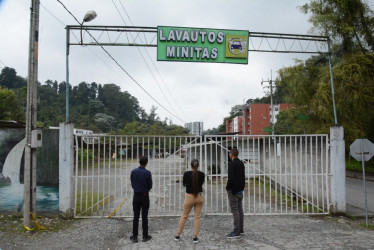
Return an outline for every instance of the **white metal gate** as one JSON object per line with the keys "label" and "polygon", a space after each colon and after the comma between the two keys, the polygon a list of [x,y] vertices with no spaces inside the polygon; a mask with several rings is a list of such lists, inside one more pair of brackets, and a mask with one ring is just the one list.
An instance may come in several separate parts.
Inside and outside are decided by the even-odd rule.
{"label": "white metal gate", "polygon": [[228,157],[229,149],[236,147],[239,151],[239,158],[245,163],[246,183],[243,201],[244,214],[324,214],[329,213],[329,151],[327,135],[288,135],[234,136],[205,136],[205,162],[208,173],[208,180],[205,186],[207,199],[205,212],[213,214],[229,214],[230,210],[226,192]]}
{"label": "white metal gate", "polygon": [[185,190],[182,184],[182,178],[185,171],[189,169],[189,162],[196,158],[201,162],[202,149],[201,142],[201,137],[185,136],[126,136],[92,135],[76,136],[75,191],[74,217],[107,217],[118,207],[122,204],[121,208],[113,215],[119,217],[133,216],[132,207],[132,201],[133,191],[131,186],[130,177],[131,170],[139,166],[138,162],[139,156],[145,155],[150,159],[146,168],[152,172],[153,186],[150,195],[150,207],[149,216],[158,216],[179,215],[182,210]]}
{"label": "white metal gate", "polygon": [[206,180],[204,186],[205,203],[203,211],[207,214],[230,214],[225,186],[227,181],[228,149],[235,147],[239,149],[239,158],[245,163],[246,173],[246,186],[244,198],[244,208],[245,214],[323,214],[329,212],[329,162],[328,135],[280,136],[207,136],[203,137],[185,136],[119,136],[97,135],[76,136],[75,144],[76,148],[75,161],[75,188],[74,211],[75,217],[107,217],[122,204],[114,216],[121,217],[132,217],[132,190],[130,180],[130,171],[138,166],[139,156],[146,155],[150,159],[146,168],[152,172],[153,186],[150,195],[150,216],[179,216],[182,210],[185,190],[182,184],[183,173],[191,168],[189,162],[193,159],[198,159],[200,163],[200,170],[206,173]]}

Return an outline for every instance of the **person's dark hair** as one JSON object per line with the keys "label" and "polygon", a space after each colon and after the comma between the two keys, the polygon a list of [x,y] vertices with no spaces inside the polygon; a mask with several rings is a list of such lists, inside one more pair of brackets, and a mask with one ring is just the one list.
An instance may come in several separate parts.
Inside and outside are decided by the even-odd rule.
{"label": "person's dark hair", "polygon": [[199,161],[197,159],[193,159],[191,162],[191,167],[193,171],[192,174],[192,194],[193,192],[194,196],[197,196],[199,192],[199,179],[198,170],[197,170],[199,165]]}
{"label": "person's dark hair", "polygon": [[146,156],[141,156],[139,160],[140,165],[142,166],[146,166],[148,162],[148,157]]}
{"label": "person's dark hair", "polygon": [[239,153],[238,149],[236,148],[232,148],[230,151],[231,155],[235,157],[238,157]]}

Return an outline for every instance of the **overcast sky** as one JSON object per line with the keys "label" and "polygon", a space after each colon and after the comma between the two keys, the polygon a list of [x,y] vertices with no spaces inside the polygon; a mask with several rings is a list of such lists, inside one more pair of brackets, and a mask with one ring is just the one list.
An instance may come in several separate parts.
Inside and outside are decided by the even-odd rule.
{"label": "overcast sky", "polygon": [[[264,96],[264,90],[260,83],[262,79],[267,80],[272,69],[274,79],[281,67],[294,65],[294,59],[305,59],[308,55],[249,52],[248,65],[203,63],[156,62],[156,48],[139,48],[152,71],[149,70],[137,48],[131,47],[109,47],[107,49],[135,80],[160,103],[179,118],[174,117],[162,108],[158,106],[157,112],[162,120],[171,118],[173,123],[181,125],[185,122],[202,121],[205,129],[217,127],[229,113],[232,106],[242,104],[244,100]],[[98,16],[89,25],[125,25],[123,19],[130,26],[130,22],[122,7],[123,6],[135,26],[155,27],[160,25],[169,26],[246,30],[252,32],[261,32],[303,34],[310,34],[311,24],[307,21],[308,17],[297,9],[308,1],[302,0],[151,0],[60,0],[80,21],[88,10],[95,10]],[[65,81],[65,63],[66,37],[65,26],[78,24],[56,0],[41,0],[40,12],[39,63],[39,82],[44,83],[47,79]],[[148,113],[152,105],[157,106],[99,47],[86,47],[76,46],[71,49],[70,58],[70,83],[74,86],[81,82],[114,83],[120,86],[122,91],[127,91],[138,99],[141,105]],[[27,77],[28,59],[28,47],[31,0],[0,0],[0,67],[8,66],[16,69],[19,76]],[[119,8],[122,18],[114,6]],[[72,37],[72,43],[77,41]]]}

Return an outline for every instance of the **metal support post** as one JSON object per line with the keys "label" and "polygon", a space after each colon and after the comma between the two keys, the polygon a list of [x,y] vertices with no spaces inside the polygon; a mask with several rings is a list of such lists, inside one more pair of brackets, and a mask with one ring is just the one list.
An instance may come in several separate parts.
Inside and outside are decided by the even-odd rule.
{"label": "metal support post", "polygon": [[70,91],[69,84],[69,52],[70,34],[70,29],[68,25],[66,28],[66,123],[69,123],[69,89]]}

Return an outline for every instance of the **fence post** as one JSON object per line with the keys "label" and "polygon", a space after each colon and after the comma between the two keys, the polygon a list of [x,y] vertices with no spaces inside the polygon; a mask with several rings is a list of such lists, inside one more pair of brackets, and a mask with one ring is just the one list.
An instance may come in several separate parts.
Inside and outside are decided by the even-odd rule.
{"label": "fence post", "polygon": [[72,218],[73,216],[74,185],[73,173],[74,169],[74,125],[69,123],[60,123],[59,146],[59,211],[63,217]]}
{"label": "fence post", "polygon": [[330,154],[331,176],[331,203],[332,207],[331,212],[337,214],[346,212],[346,190],[345,183],[346,185],[345,174],[345,152],[344,131],[343,127],[335,126],[330,128]]}

